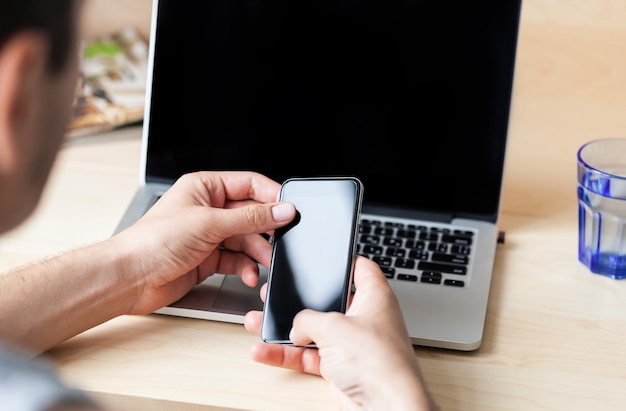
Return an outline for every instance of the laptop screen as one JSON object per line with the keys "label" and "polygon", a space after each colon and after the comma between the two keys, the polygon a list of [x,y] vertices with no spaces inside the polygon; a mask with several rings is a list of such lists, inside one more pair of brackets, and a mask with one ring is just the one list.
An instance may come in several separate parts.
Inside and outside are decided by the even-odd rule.
{"label": "laptop screen", "polygon": [[520,0],[303,0],[159,0],[151,89],[146,125],[149,135],[146,162],[146,182],[171,182],[185,172],[200,170],[255,170],[280,181],[293,176],[334,175],[355,175],[365,184],[364,208],[391,205],[399,209],[444,212],[451,216],[497,221],[510,107],[520,7]]}

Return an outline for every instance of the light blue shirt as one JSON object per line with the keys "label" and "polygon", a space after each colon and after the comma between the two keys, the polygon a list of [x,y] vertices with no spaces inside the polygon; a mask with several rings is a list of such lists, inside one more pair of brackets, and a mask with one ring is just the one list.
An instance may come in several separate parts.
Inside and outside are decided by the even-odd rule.
{"label": "light blue shirt", "polygon": [[60,409],[75,407],[82,409],[102,410],[83,392],[68,386],[62,382],[56,374],[51,364],[40,358],[32,359],[21,355],[18,351],[10,349],[5,345],[0,344],[0,410],[7,411],[46,411],[56,407]]}

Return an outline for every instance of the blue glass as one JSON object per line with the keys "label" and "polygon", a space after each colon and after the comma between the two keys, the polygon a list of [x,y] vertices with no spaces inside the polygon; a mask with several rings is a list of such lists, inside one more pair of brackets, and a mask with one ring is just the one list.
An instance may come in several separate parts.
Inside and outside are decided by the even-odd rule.
{"label": "blue glass", "polygon": [[581,147],[578,153],[578,183],[579,223],[579,260],[594,273],[600,274],[616,279],[626,278],[626,139],[618,138],[611,138],[593,141]]}

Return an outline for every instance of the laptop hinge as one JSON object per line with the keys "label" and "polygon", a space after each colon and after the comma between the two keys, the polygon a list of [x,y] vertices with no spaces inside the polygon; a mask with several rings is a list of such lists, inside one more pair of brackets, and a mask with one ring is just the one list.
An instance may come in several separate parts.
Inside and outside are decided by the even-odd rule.
{"label": "laptop hinge", "polygon": [[440,213],[432,213],[385,206],[386,207],[370,204],[364,204],[362,212],[368,214],[393,215],[394,217],[416,219],[430,221],[444,223],[451,223],[454,217],[452,214]]}

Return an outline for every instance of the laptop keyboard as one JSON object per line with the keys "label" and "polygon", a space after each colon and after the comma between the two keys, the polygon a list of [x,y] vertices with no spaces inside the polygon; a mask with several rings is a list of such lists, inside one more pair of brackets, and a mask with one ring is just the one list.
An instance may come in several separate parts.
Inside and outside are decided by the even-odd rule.
{"label": "laptop keyboard", "polygon": [[359,238],[357,248],[357,253],[367,257],[378,263],[388,279],[394,280],[437,284],[456,287],[466,287],[468,283],[469,266],[472,255],[472,244],[475,232],[470,229],[461,229],[446,225],[418,225],[395,221],[378,219],[362,218],[359,230]]}

